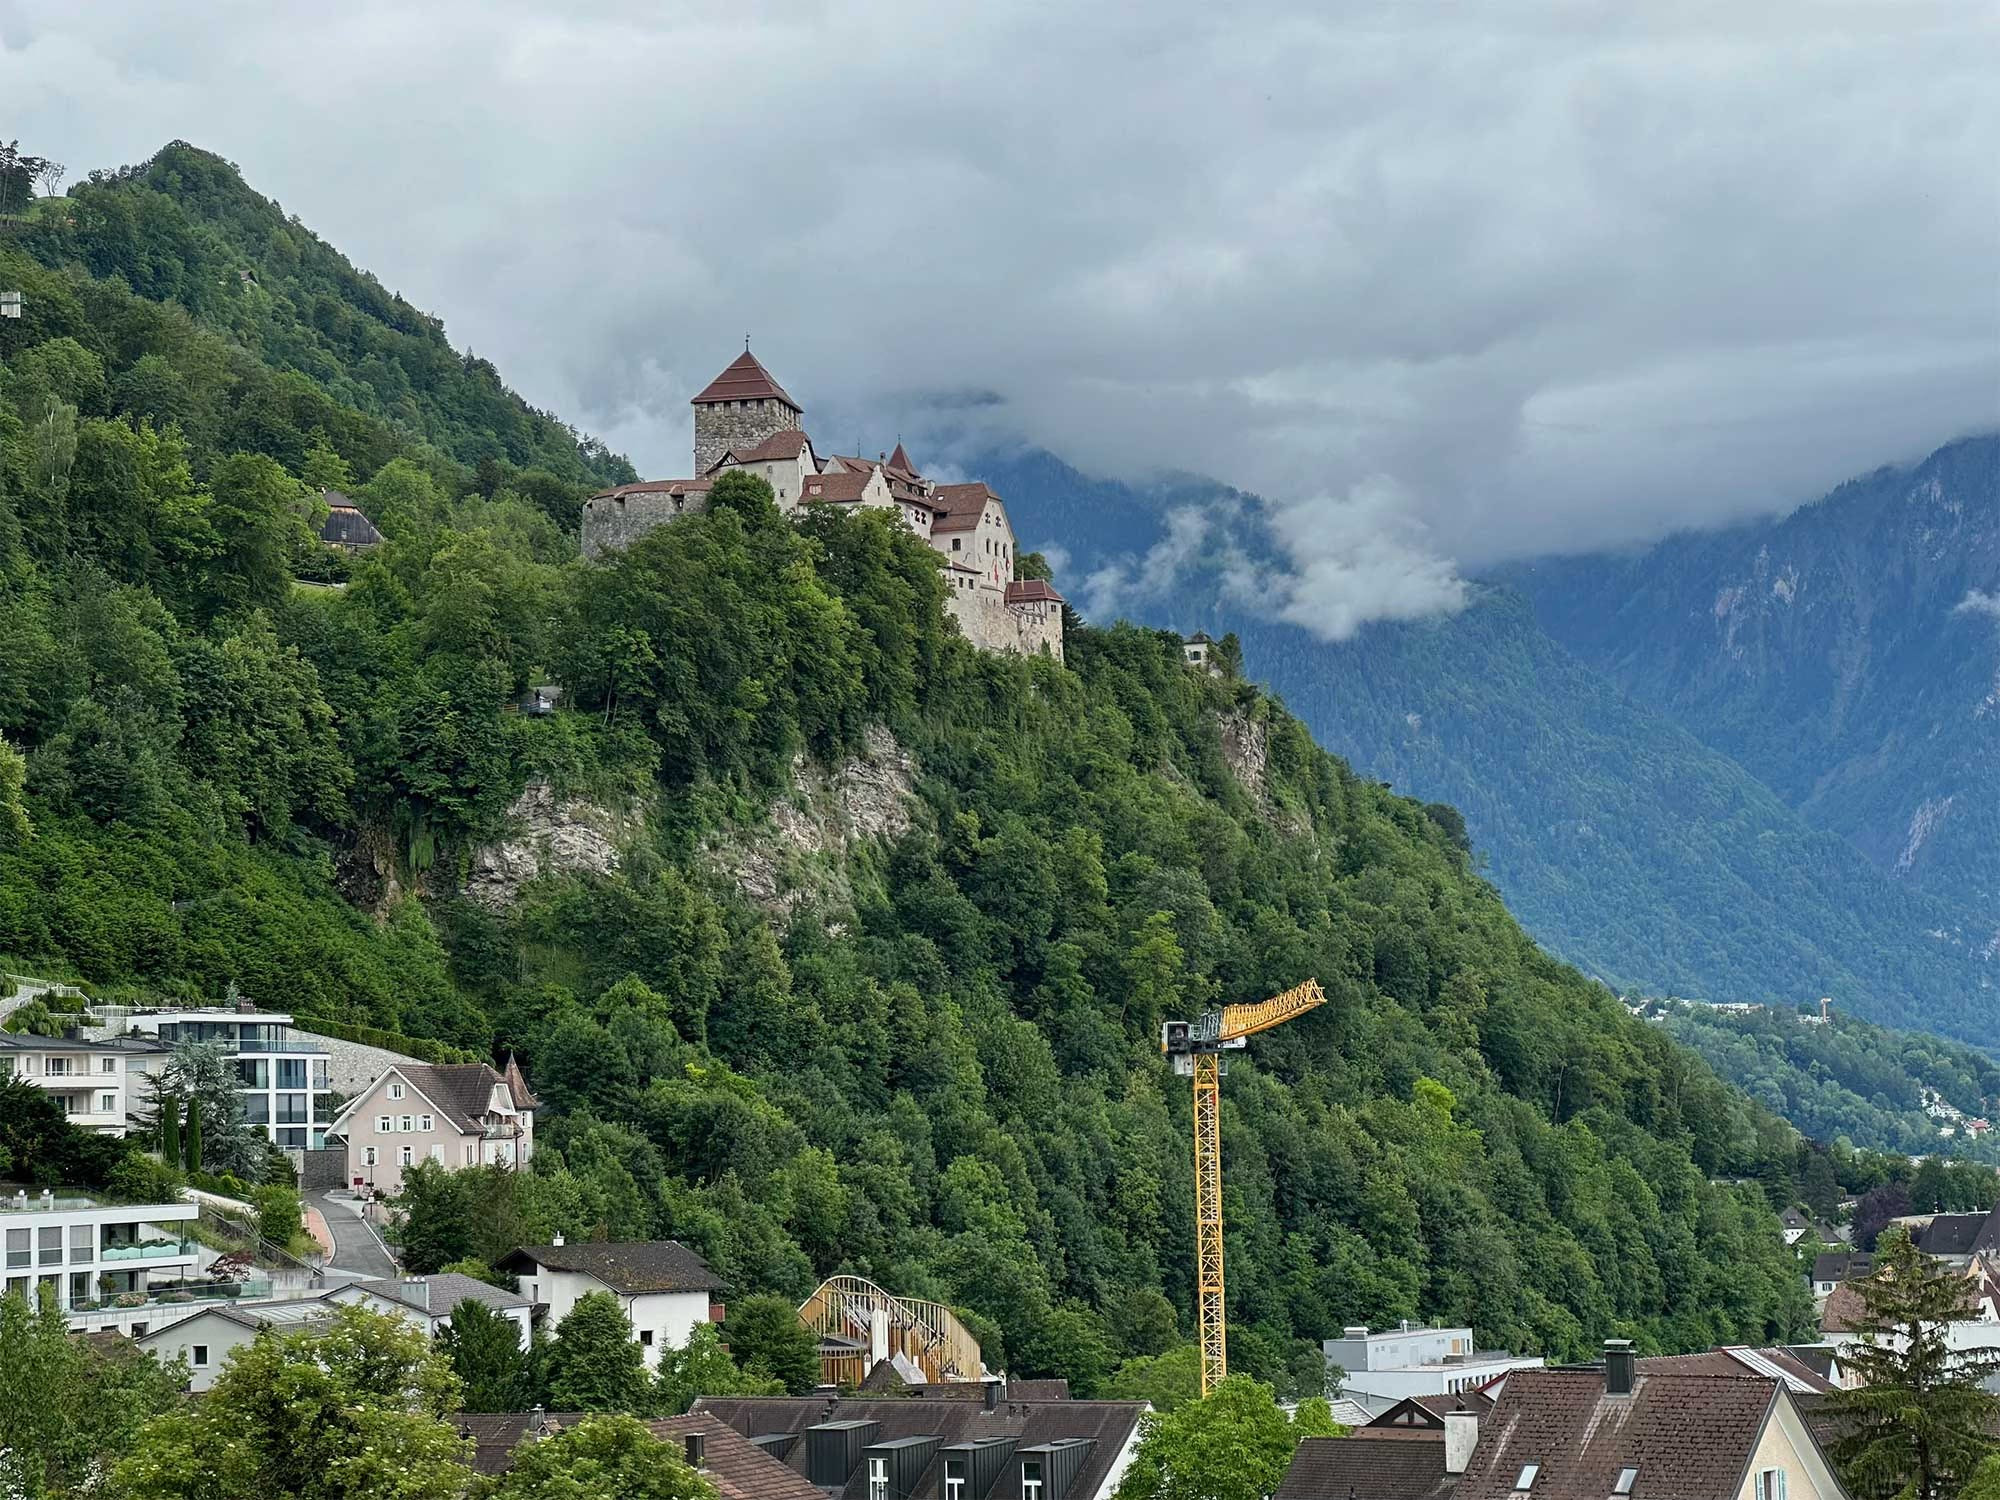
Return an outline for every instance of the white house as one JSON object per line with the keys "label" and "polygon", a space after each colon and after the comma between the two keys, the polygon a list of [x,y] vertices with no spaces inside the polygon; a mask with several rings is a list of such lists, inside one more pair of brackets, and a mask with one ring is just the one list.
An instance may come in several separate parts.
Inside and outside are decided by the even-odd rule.
{"label": "white house", "polygon": [[433,1338],[449,1323],[454,1310],[465,1301],[479,1302],[514,1325],[522,1348],[530,1343],[532,1302],[524,1297],[468,1276],[452,1273],[443,1273],[399,1280],[362,1280],[337,1288],[325,1295],[328,1302],[360,1305],[381,1313],[403,1317],[421,1326]]}
{"label": "white house", "polygon": [[0,1033],[0,1078],[13,1077],[49,1093],[60,1104],[70,1124],[96,1133],[122,1136],[126,1130],[129,1101],[127,1079],[135,1070],[132,1065],[143,1049],[130,1045],[71,1037],[49,1038],[23,1033]]}
{"label": "white house", "polygon": [[656,1369],[662,1349],[684,1347],[695,1327],[723,1321],[724,1307],[716,1298],[725,1285],[698,1255],[675,1241],[625,1242],[586,1242],[566,1245],[560,1238],[553,1245],[524,1247],[504,1258],[499,1268],[516,1275],[522,1295],[534,1302],[549,1327],[557,1326],[581,1296],[591,1292],[609,1292],[617,1297],[632,1325],[648,1366]]}
{"label": "white house", "polygon": [[284,1331],[300,1328],[323,1329],[333,1318],[333,1308],[324,1297],[251,1304],[219,1304],[206,1307],[170,1324],[136,1336],[134,1342],[163,1363],[178,1357],[186,1361],[189,1372],[188,1390],[202,1393],[212,1388],[228,1355],[252,1342],[264,1326]]}

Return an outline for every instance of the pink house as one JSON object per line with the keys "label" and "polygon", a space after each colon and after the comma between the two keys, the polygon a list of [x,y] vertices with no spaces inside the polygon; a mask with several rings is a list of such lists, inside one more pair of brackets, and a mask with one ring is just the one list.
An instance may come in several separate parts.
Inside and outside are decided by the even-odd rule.
{"label": "pink house", "polygon": [[517,1064],[511,1057],[503,1073],[484,1063],[439,1065],[405,1062],[391,1066],[345,1105],[328,1130],[328,1141],[346,1146],[349,1182],[386,1197],[401,1190],[404,1169],[428,1159],[450,1170],[481,1164],[523,1166],[532,1158],[534,1110],[539,1106]]}

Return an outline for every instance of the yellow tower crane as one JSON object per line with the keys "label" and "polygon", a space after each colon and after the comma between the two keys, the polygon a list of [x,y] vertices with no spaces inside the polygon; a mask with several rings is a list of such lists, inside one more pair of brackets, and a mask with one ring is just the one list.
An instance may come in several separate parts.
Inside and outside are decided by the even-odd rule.
{"label": "yellow tower crane", "polygon": [[1249,1036],[1278,1026],[1324,1003],[1324,996],[1316,980],[1308,981],[1264,1002],[1229,1005],[1207,1012],[1195,1022],[1169,1021],[1162,1026],[1162,1052],[1172,1058],[1176,1074],[1192,1077],[1197,1289],[1202,1395],[1206,1396],[1227,1374],[1221,1153],[1219,1136],[1220,1076],[1226,1071],[1224,1051],[1245,1048]]}

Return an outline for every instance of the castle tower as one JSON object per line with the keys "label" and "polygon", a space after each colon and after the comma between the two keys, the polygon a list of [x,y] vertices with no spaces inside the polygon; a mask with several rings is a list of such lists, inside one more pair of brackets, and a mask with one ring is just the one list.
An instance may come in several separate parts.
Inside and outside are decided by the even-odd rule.
{"label": "castle tower", "polygon": [[692,400],[694,440],[695,477],[704,476],[729,451],[745,451],[784,431],[799,429],[802,410],[747,349]]}

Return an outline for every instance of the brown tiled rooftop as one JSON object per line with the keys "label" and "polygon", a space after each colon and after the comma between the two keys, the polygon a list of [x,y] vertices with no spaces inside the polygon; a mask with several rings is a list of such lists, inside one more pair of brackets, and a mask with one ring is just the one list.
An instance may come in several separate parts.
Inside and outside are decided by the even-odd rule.
{"label": "brown tiled rooftop", "polygon": [[1441,1430],[1377,1432],[1366,1427],[1345,1438],[1306,1438],[1301,1442],[1272,1500],[1432,1500],[1452,1494],[1457,1477],[1445,1473],[1445,1445]]}
{"label": "brown tiled rooftop", "polygon": [[726,401],[776,398],[796,412],[802,409],[783,389],[765,367],[747,350],[692,399],[691,404],[700,405]]}

